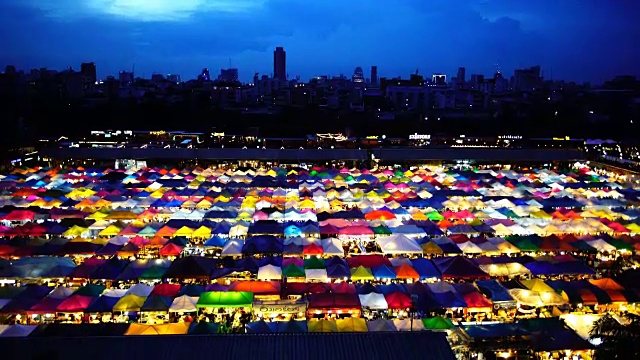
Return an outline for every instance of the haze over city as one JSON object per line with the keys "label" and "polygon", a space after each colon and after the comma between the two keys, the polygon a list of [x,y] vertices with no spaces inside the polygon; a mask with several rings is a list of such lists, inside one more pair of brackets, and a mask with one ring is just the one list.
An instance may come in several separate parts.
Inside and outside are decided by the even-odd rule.
{"label": "haze over city", "polygon": [[640,35],[633,16],[640,10],[640,3],[629,1],[463,1],[404,1],[391,7],[387,1],[373,0],[307,2],[287,0],[182,1],[94,0],[79,2],[71,0],[8,0],[0,3],[0,30],[4,50],[0,56],[0,65],[12,64],[23,69],[44,67],[62,69],[89,61],[97,62],[99,78],[136,67],[136,75],[149,77],[154,72],[179,74],[184,79],[195,78],[203,68],[238,68],[241,81],[250,82],[255,72],[272,75],[272,48],[282,45],[287,51],[287,70],[289,78],[325,75],[351,74],[355,66],[378,65],[379,76],[394,77],[416,72],[427,74],[438,72],[453,76],[459,66],[465,66],[469,73],[493,74],[497,64],[503,72],[510,73],[517,68],[540,65],[546,78],[598,83],[619,74],[637,75],[640,56],[634,42]]}

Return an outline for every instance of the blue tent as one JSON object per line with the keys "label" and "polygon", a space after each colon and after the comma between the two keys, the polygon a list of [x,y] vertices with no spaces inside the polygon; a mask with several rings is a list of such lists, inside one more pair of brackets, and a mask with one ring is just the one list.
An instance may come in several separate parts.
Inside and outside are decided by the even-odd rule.
{"label": "blue tent", "polygon": [[440,272],[439,272],[431,261],[425,258],[419,258],[411,260],[411,262],[413,267],[420,276],[420,279],[441,278]]}

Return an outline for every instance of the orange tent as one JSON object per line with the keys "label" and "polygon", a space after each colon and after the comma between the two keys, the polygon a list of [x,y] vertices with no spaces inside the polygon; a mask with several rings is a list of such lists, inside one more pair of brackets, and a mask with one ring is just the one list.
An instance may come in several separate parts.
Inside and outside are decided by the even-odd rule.
{"label": "orange tent", "polygon": [[396,277],[399,279],[418,279],[421,277],[420,276],[413,267],[406,264],[404,264],[399,266],[394,268],[394,269],[396,273]]}

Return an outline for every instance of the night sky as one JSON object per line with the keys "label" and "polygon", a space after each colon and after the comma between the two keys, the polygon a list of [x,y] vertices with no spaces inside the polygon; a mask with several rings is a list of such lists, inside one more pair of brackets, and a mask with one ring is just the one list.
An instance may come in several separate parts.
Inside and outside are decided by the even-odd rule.
{"label": "night sky", "polygon": [[546,78],[562,79],[599,83],[618,74],[640,74],[640,33],[640,26],[636,24],[640,1],[631,0],[357,0],[0,0],[0,65],[13,64],[22,69],[41,67],[61,69],[71,66],[76,70],[83,61],[97,62],[99,78],[132,68],[134,62],[136,75],[149,77],[154,72],[180,74],[184,80],[195,77],[203,67],[209,67],[213,76],[223,67],[239,67],[241,80],[250,81],[254,72],[271,75],[274,46],[284,46],[287,53],[287,68],[290,78],[300,75],[303,80],[320,75],[351,75],[356,66],[362,66],[368,76],[369,66],[377,64],[379,76],[407,76],[418,69],[421,74],[440,72],[453,76],[458,66],[466,66],[468,75],[475,72],[491,76],[497,63],[505,74],[511,75],[514,68],[541,64]]}

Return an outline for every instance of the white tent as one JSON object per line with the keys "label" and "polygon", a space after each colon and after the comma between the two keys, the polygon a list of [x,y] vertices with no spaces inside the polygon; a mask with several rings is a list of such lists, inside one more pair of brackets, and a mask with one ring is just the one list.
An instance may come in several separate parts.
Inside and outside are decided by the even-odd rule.
{"label": "white tent", "polygon": [[315,280],[326,281],[328,280],[328,276],[326,270],[327,269],[305,269],[305,276],[307,280]]}
{"label": "white tent", "polygon": [[596,239],[598,240],[585,241],[588,245],[592,247],[601,252],[608,252],[615,251],[616,247],[612,245],[601,239]]}
{"label": "white tent", "polygon": [[395,257],[388,260],[390,261],[390,262],[393,267],[398,267],[403,265],[407,265],[413,267],[411,260],[407,258],[403,257]]}
{"label": "white tent", "polygon": [[394,325],[398,331],[422,331],[426,330],[423,323],[421,319],[394,319],[393,322]]}
{"label": "white tent", "polygon": [[329,256],[334,255],[340,256],[344,256],[344,250],[342,246],[342,241],[336,238],[327,238],[321,240],[321,244],[323,249],[324,254]]}
{"label": "white tent", "polygon": [[466,254],[478,254],[483,253],[483,249],[481,248],[477,245],[470,241],[468,241],[461,243],[457,244],[458,248],[460,248],[461,251]]}
{"label": "white tent", "polygon": [[564,314],[560,315],[560,319],[564,320],[565,323],[581,337],[587,341],[590,337],[590,331],[592,328],[594,323],[600,319],[604,315],[598,314]]}
{"label": "white tent", "polygon": [[360,301],[362,308],[368,308],[374,310],[383,310],[389,308],[385,298],[383,294],[375,293],[373,292],[368,294],[359,294]]}
{"label": "white tent", "polygon": [[130,288],[126,291],[125,295],[134,295],[142,297],[148,297],[152,291],[153,290],[153,286],[141,284],[135,284]]}
{"label": "white tent", "polygon": [[487,241],[475,245],[477,245],[482,251],[482,253],[486,254],[493,253],[500,253],[500,248],[499,250],[498,246],[491,242]]}
{"label": "white tent", "polygon": [[422,248],[418,245],[416,241],[410,238],[403,234],[393,234],[393,235],[377,238],[376,241],[382,250],[386,254],[406,254],[411,253],[422,254]]}
{"label": "white tent", "polygon": [[47,295],[48,298],[59,299],[64,299],[72,295],[77,289],[78,288],[64,287],[57,287]]}
{"label": "white tent", "polygon": [[124,296],[127,292],[127,290],[125,289],[107,289],[100,295],[103,296],[120,298]]}
{"label": "white tent", "polygon": [[238,256],[242,255],[242,250],[244,243],[242,240],[235,239],[231,239],[227,241],[226,241],[222,250],[221,253],[222,256]]}
{"label": "white tent", "polygon": [[282,277],[282,272],[281,268],[270,264],[258,268],[258,272],[257,277],[260,280],[280,280]]}
{"label": "white tent", "polygon": [[181,295],[183,296],[176,297],[173,301],[169,309],[170,312],[192,312],[197,311],[196,305],[199,297],[191,297],[187,295]]}
{"label": "white tent", "polygon": [[559,305],[563,305],[567,303],[562,297],[562,296],[552,291],[535,291],[524,289],[512,289],[508,291],[512,297],[517,300],[518,303],[534,307],[538,307]]}
{"label": "white tent", "polygon": [[117,245],[125,245],[129,240],[129,238],[125,236],[115,236],[111,238],[110,238],[108,242],[109,243]]}
{"label": "white tent", "polygon": [[395,326],[392,320],[380,319],[379,319],[371,321],[367,321],[367,327],[369,332],[377,332],[394,331],[398,331],[398,330]]}
{"label": "white tent", "polygon": [[5,329],[0,333],[0,337],[26,337],[37,328],[37,325],[11,325]]}
{"label": "white tent", "polygon": [[508,277],[520,275],[530,274],[530,270],[521,264],[516,262],[511,263],[495,264],[482,265],[478,266],[483,270],[492,276],[508,276]]}
{"label": "white tent", "polygon": [[238,224],[230,228],[229,232],[229,236],[232,237],[242,237],[247,235],[248,231],[248,227],[243,224]]}

